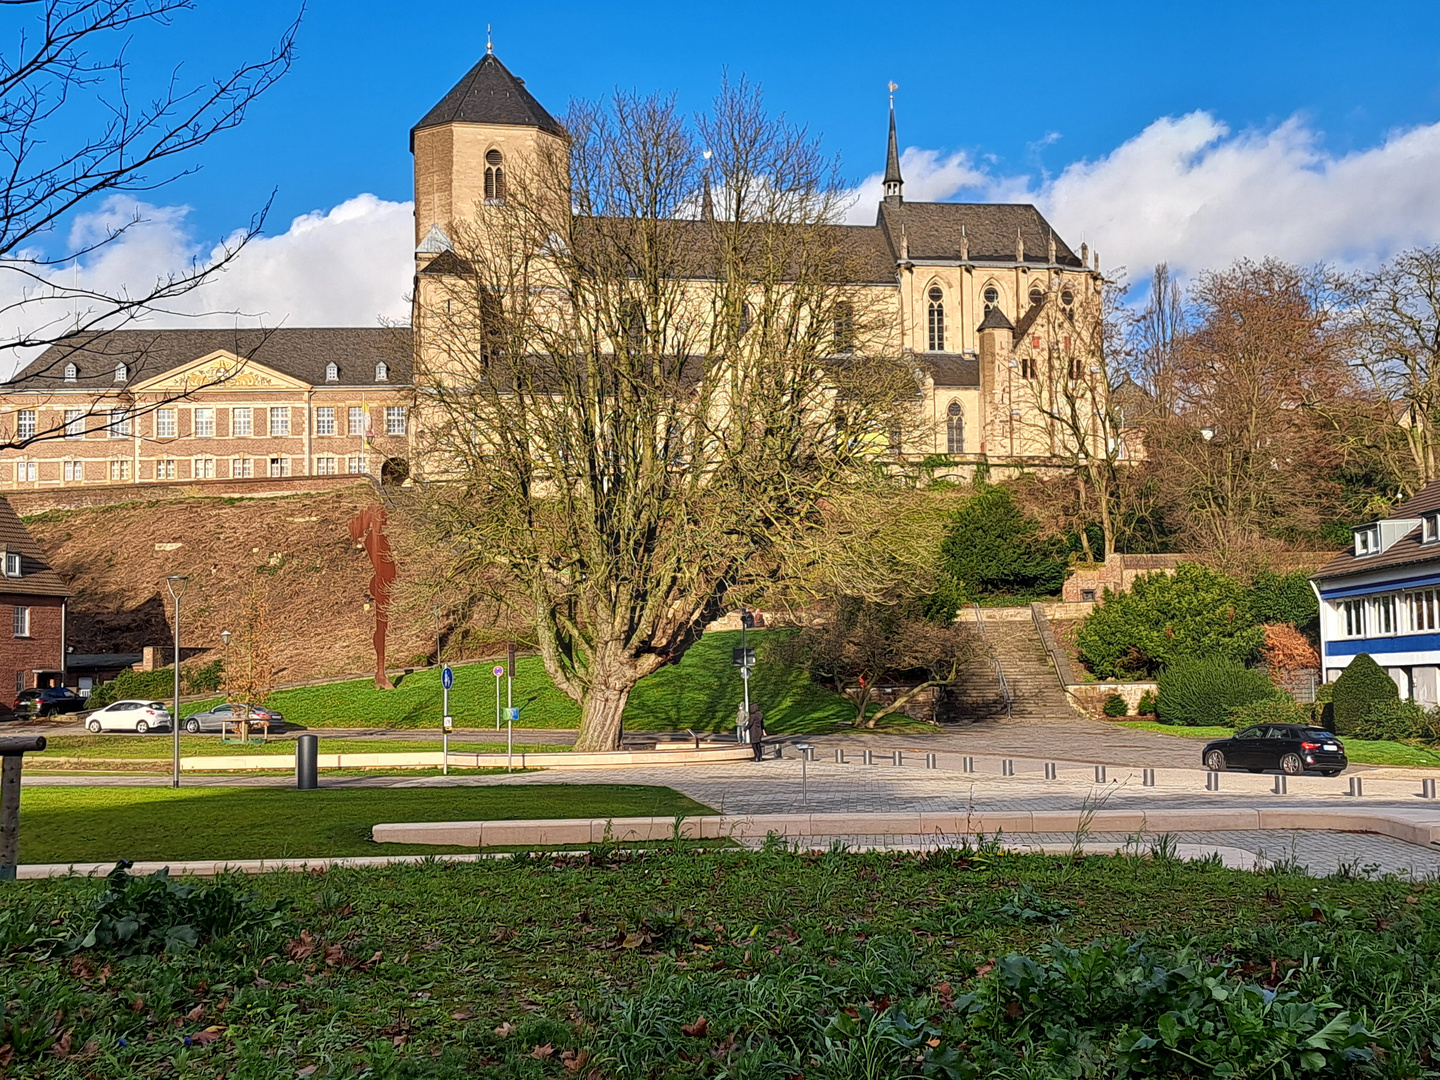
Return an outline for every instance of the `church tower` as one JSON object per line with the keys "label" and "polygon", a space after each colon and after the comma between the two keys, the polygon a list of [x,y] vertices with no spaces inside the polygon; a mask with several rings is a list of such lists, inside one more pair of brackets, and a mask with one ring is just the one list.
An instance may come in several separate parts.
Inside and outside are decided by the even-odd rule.
{"label": "church tower", "polygon": [[892,82],[890,86],[891,94],[886,168],[883,183],[885,203],[892,206],[899,206],[903,200],[902,195],[903,180],[901,174],[897,140],[893,94],[897,86]]}
{"label": "church tower", "polygon": [[546,150],[566,154],[564,129],[512,73],[498,59],[488,45],[485,56],[412,128],[410,142],[414,160],[416,241],[421,258],[444,249],[457,221],[477,221],[486,203],[503,202],[507,186]]}

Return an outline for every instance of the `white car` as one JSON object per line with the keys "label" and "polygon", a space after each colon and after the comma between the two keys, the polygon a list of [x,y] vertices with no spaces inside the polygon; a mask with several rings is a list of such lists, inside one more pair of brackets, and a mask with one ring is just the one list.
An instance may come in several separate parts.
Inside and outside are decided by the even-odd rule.
{"label": "white car", "polygon": [[169,728],[171,721],[170,713],[162,702],[129,700],[116,702],[91,714],[85,725],[91,732],[98,733],[105,730],[132,730],[143,735],[153,729]]}

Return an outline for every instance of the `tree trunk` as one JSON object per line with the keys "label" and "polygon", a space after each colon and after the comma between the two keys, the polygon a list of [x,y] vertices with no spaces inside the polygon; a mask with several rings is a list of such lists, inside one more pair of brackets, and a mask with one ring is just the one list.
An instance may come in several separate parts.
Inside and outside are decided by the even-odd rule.
{"label": "tree trunk", "polygon": [[579,732],[573,749],[582,752],[611,751],[619,748],[622,718],[634,682],[621,679],[613,679],[608,682],[596,682],[591,685],[583,703]]}

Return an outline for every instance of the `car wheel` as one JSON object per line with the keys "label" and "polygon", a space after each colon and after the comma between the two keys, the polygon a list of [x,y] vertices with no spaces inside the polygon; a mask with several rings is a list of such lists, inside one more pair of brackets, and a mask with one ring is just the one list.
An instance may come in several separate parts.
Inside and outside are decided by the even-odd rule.
{"label": "car wheel", "polygon": [[135,729],[137,733],[142,735],[148,733],[150,726],[146,721],[142,720],[137,721]]}
{"label": "car wheel", "polygon": [[1225,757],[1223,752],[1219,750],[1213,750],[1206,755],[1205,762],[1208,769],[1215,772],[1224,771],[1227,767]]}
{"label": "car wheel", "polygon": [[90,719],[86,725],[89,731],[93,733],[100,733],[102,729],[101,722],[97,719]]}
{"label": "car wheel", "polygon": [[1300,775],[1303,771],[1303,763],[1299,755],[1292,753],[1288,753],[1283,755],[1280,761],[1280,767],[1283,772],[1288,775]]}
{"label": "car wheel", "polygon": [[192,718],[185,721],[185,729],[188,733],[195,734],[200,733],[200,724],[198,720]]}

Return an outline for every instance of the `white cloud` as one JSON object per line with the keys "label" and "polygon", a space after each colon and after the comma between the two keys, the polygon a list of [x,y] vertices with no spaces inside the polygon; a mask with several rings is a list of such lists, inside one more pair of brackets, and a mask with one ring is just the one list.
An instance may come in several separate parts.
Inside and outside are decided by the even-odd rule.
{"label": "white cloud", "polygon": [[[1155,263],[1166,260],[1182,275],[1224,266],[1238,258],[1272,255],[1299,263],[1330,261],[1349,266],[1372,265],[1404,248],[1440,242],[1440,207],[1435,177],[1440,175],[1440,123],[1393,132],[1378,146],[1338,155],[1325,151],[1322,134],[1297,116],[1269,130],[1234,132],[1211,114],[1197,111],[1184,116],[1161,118],[1111,152],[1097,159],[1072,163],[1055,176],[1041,179],[974,168],[962,155],[943,159],[932,152],[908,150],[903,158],[907,198],[952,199],[963,192],[976,199],[1035,202],[1074,247],[1084,239],[1103,253],[1106,266],[1126,265],[1134,278],[1144,277]],[[858,189],[872,208],[879,192],[879,175],[867,179]],[[861,202],[852,219],[865,220]]]}

